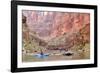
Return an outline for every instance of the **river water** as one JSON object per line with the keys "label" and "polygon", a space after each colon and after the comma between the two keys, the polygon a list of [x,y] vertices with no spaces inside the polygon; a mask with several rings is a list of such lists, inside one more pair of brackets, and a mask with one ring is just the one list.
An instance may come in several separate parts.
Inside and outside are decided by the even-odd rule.
{"label": "river water", "polygon": [[[74,54],[70,56],[64,56],[64,55],[51,55],[52,56],[38,57],[33,55],[26,55],[25,54],[23,55],[23,59],[22,60],[23,62],[56,61],[56,60],[81,60],[81,59],[89,59],[89,56],[86,56],[86,54],[85,53],[79,53],[79,52],[76,52],[74,51]],[[88,55],[88,54],[87,54]]]}

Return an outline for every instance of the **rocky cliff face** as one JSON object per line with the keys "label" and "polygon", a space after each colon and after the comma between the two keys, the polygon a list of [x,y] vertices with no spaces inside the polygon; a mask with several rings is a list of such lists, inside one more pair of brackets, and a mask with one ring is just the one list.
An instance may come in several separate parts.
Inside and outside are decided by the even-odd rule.
{"label": "rocky cliff face", "polygon": [[[26,18],[27,19],[26,23],[28,27],[28,28],[31,32],[35,32],[39,37],[45,40],[51,40],[53,38],[61,36],[61,35],[73,32],[77,32],[85,26],[85,25],[90,24],[90,14],[88,13],[77,13],[65,12],[67,13],[63,12],[51,12],[35,11],[27,11],[23,10],[23,14]],[[86,30],[90,32],[90,30],[89,28]]]}
{"label": "rocky cliff face", "polygon": [[49,12],[33,11],[21,11],[23,12],[22,15],[22,23],[23,31],[22,29],[23,41],[23,49],[27,50],[31,52],[36,51],[40,52],[40,50],[44,50],[43,51],[47,50],[56,49],[60,49],[62,48],[66,50],[73,50],[73,49],[75,50],[84,49],[84,46],[85,48],[85,49],[89,50],[90,48],[91,47],[85,47],[87,45],[89,46],[90,44],[90,14],[86,13],[77,13],[65,12],[67,13],[61,12]]}

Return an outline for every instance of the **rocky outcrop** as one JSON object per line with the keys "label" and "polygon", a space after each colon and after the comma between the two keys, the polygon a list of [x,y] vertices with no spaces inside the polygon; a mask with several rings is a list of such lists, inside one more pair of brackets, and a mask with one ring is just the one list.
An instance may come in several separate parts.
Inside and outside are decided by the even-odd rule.
{"label": "rocky outcrop", "polygon": [[69,33],[71,31],[77,31],[82,27],[85,25],[90,23],[90,15],[87,13],[75,13],[65,12],[67,13],[61,12],[50,12],[34,11],[23,11],[23,15],[27,17],[27,22],[26,22],[30,30],[30,31],[34,31],[35,32],[41,37],[45,37],[45,38],[49,36],[52,38],[53,37],[55,37],[61,35],[65,33]]}
{"label": "rocky outcrop", "polygon": [[[63,12],[51,12],[35,11],[24,11],[23,9],[23,37],[27,40],[29,40],[30,36],[31,36],[30,33],[35,34],[30,38],[37,39],[35,40],[40,41],[40,47],[41,45],[45,46],[43,45],[47,46],[45,45],[52,46],[57,46],[55,47],[59,46],[59,47],[63,46],[65,48],[69,48],[75,44],[84,44],[85,42],[89,42],[90,40],[90,14],[88,13],[79,13]],[[36,38],[37,36],[39,38]],[[35,35],[36,37],[34,37]]]}

